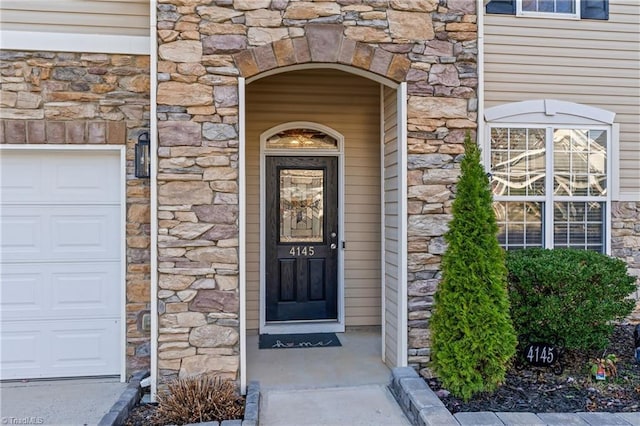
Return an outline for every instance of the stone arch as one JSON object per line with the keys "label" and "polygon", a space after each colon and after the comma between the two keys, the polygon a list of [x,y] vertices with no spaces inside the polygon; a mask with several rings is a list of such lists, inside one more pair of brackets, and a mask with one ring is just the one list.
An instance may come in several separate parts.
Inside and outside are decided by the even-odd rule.
{"label": "stone arch", "polygon": [[350,66],[376,74],[398,83],[403,82],[410,68],[411,62],[406,54],[394,53],[372,45],[347,38],[343,35],[344,29],[343,25],[329,24],[307,24],[305,28],[305,36],[279,40],[269,44],[245,50],[232,56],[242,77],[249,78],[277,68],[310,63],[329,63]]}

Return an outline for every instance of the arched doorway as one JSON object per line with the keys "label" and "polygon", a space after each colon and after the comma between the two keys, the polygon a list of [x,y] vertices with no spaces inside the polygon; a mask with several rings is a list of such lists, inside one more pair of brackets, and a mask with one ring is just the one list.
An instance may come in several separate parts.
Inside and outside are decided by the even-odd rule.
{"label": "arched doorway", "polygon": [[[244,256],[244,309],[244,329],[250,333],[343,331],[358,327],[377,327],[377,358],[390,366],[406,365],[406,247],[406,206],[406,152],[402,142],[406,140],[403,90],[399,85],[380,78],[355,74],[346,66],[321,66],[314,68],[303,66],[249,81],[244,90],[243,125],[241,173],[244,180],[245,215],[241,215],[244,225]],[[269,317],[268,282],[269,254],[268,243],[272,238],[264,224],[282,218],[270,219],[268,209],[281,210],[282,206],[272,198],[281,190],[272,184],[268,192],[268,157],[301,157],[313,158],[336,158],[336,230],[327,230],[328,244],[336,244],[336,312],[321,318],[294,317],[290,320]],[[270,154],[265,146],[269,138],[285,130],[305,128],[321,132],[337,140],[334,148],[308,149],[301,155],[293,148],[280,147]],[[283,297],[294,297],[292,292]]]}
{"label": "arched doorway", "polygon": [[267,333],[329,331],[345,332],[344,254],[346,249],[344,223],[344,190],[345,184],[344,161],[344,136],[329,127],[314,122],[288,122],[265,131],[260,136],[260,279],[259,330],[261,334]]}

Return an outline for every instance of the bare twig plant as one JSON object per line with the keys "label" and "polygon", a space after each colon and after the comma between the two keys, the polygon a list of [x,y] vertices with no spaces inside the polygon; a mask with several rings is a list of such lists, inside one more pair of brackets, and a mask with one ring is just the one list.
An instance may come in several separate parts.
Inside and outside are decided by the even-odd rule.
{"label": "bare twig plant", "polygon": [[244,408],[244,399],[238,394],[235,382],[230,380],[224,380],[220,378],[203,375],[195,377],[176,380],[168,384],[168,391],[158,395],[158,408],[156,415],[157,423],[178,425],[201,422],[242,419]]}

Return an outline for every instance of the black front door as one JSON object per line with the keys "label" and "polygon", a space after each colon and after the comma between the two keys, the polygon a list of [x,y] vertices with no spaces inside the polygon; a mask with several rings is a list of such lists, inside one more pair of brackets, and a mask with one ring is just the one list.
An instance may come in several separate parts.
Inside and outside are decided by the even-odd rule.
{"label": "black front door", "polygon": [[337,320],[338,208],[338,178],[337,157],[268,157],[266,164],[266,321]]}

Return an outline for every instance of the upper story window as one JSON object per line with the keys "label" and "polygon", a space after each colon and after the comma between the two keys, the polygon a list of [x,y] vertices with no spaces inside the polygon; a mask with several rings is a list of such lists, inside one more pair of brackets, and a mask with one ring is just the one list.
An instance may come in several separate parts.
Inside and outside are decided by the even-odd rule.
{"label": "upper story window", "polygon": [[573,19],[584,19],[609,20],[609,0],[490,0],[486,5],[486,14],[500,14],[515,15],[525,17],[543,17]]}
{"label": "upper story window", "polygon": [[580,0],[521,0],[516,2],[516,14],[519,16],[542,16],[561,17],[579,19],[580,15]]}
{"label": "upper story window", "polygon": [[502,246],[509,250],[530,247],[567,247],[593,250],[604,253],[609,252],[611,190],[616,179],[611,167],[612,147],[617,136],[613,122],[614,114],[603,110],[565,102],[546,100],[521,102],[488,109],[486,113],[488,146],[485,147],[485,161],[490,167],[495,212],[500,230],[498,238]]}

